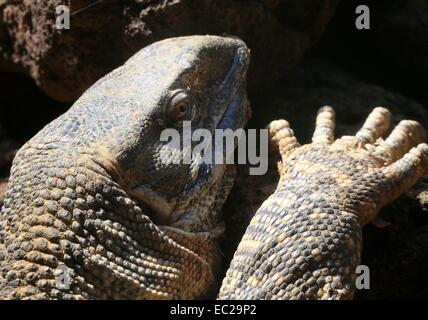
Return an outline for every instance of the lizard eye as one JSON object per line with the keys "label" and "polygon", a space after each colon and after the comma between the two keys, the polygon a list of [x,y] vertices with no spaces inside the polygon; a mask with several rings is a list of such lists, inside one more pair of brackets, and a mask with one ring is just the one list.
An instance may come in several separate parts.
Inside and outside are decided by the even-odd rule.
{"label": "lizard eye", "polygon": [[185,91],[181,91],[174,92],[169,100],[166,110],[167,119],[175,123],[179,121],[187,120],[191,120],[192,116],[192,106],[188,95]]}

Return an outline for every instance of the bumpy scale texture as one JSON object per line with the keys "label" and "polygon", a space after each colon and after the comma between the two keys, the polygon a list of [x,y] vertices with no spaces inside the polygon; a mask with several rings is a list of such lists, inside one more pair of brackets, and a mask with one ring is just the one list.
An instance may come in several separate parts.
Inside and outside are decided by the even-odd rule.
{"label": "bumpy scale texture", "polygon": [[[1,223],[0,227],[4,241],[0,251],[4,260],[1,265],[4,284],[0,283],[1,298],[74,299],[141,299],[190,298],[200,296],[214,281],[211,266],[217,250],[214,242],[207,239],[193,244],[197,236],[184,231],[161,230],[151,222],[136,203],[130,199],[118,184],[107,178],[106,172],[87,158],[76,159],[62,155],[63,160],[58,161],[58,155],[24,149],[14,166],[2,213],[7,219]],[[213,200],[221,203],[232,183],[226,176],[229,186],[214,191]],[[71,287],[62,287],[59,276],[66,271],[71,281]]]}
{"label": "bumpy scale texture", "polygon": [[165,40],[144,48],[123,65],[98,81],[63,115],[49,124],[19,150],[14,160],[8,187],[0,215],[0,299],[186,299],[212,297],[219,283],[218,272],[222,260],[219,244],[224,232],[221,209],[233,183],[234,167],[225,164],[216,166],[192,159],[191,164],[173,163],[171,159],[181,159],[187,149],[172,147],[159,138],[166,128],[182,128],[182,120],[192,121],[192,128],[212,130],[219,127],[233,129],[244,126],[248,106],[245,87],[246,70],[249,63],[249,51],[243,42],[237,38],[208,36],[190,36]]}
{"label": "bumpy scale texture", "polygon": [[286,120],[273,121],[269,126],[272,143],[279,149],[283,161],[279,164],[280,178],[276,191],[264,202],[251,221],[235,254],[219,294],[219,299],[351,299],[355,290],[356,268],[360,261],[362,242],[361,227],[375,219],[381,207],[395,199],[417,181],[428,170],[428,147],[424,142],[424,131],[416,121],[402,120],[385,140],[381,138],[389,128],[390,114],[387,109],[379,107],[374,109],[363,126],[355,136],[346,136],[334,141],[335,116],[332,107],[323,107],[317,116],[316,127],[311,144],[300,146]]}

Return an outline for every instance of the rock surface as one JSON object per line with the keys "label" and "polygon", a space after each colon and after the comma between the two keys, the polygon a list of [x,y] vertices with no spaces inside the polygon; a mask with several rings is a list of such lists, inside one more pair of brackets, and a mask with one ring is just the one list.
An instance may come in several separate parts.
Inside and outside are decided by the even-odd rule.
{"label": "rock surface", "polygon": [[428,102],[428,94],[425,89],[424,81],[420,81],[428,76],[428,1],[424,0],[400,1],[388,1],[388,5],[379,8],[373,7],[374,10],[378,10],[379,14],[378,21],[373,33],[373,51],[377,52],[377,61],[384,69],[389,71],[388,75],[397,87],[403,84],[403,79],[405,79],[406,84],[417,96],[420,92],[423,96],[424,102]]}
{"label": "rock surface", "polygon": [[306,0],[297,2],[292,0],[262,0],[247,2],[223,0],[167,0],[159,1],[145,0],[111,1],[104,0],[88,8],[95,1],[85,0],[71,1],[71,30],[58,30],[55,26],[55,7],[68,2],[61,0],[36,1],[32,0],[0,0],[0,6],[3,16],[0,20],[0,59],[24,67],[47,94],[57,100],[70,102],[79,97],[81,93],[99,78],[121,64],[130,56],[141,48],[153,42],[169,37],[192,34],[234,34],[245,40],[252,50],[253,63],[250,73],[250,85],[259,87],[270,84],[299,60],[307,49],[313,45],[320,36],[331,17],[339,0]]}

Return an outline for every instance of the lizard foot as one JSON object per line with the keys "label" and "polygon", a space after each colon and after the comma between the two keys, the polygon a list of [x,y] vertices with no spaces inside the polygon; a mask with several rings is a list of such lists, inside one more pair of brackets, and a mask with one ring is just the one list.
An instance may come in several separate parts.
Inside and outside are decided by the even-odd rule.
{"label": "lizard foot", "polygon": [[361,228],[367,223],[374,221],[381,207],[394,200],[403,192],[409,188],[423,175],[428,173],[428,145],[424,143],[424,130],[416,121],[402,120],[385,139],[390,123],[390,111],[381,107],[375,108],[355,136],[344,136],[334,141],[335,116],[333,108],[326,106],[319,111],[311,144],[300,145],[286,120],[277,120],[269,123],[270,142],[280,153],[280,180],[275,191],[255,213],[235,253],[219,294],[220,299],[352,299],[355,288],[356,270],[361,261],[362,239]]}
{"label": "lizard foot", "polygon": [[[315,128],[311,144],[301,146],[294,134],[287,121],[281,119],[273,121],[268,125],[270,143],[276,146],[279,151],[282,160],[279,166],[282,170],[279,187],[283,181],[287,171],[302,154],[315,153],[324,153],[334,154],[345,153],[349,156],[356,166],[347,170],[350,180],[364,174],[360,172],[362,162],[367,169],[364,175],[364,179],[377,184],[374,188],[379,194],[378,205],[375,207],[380,207],[393,200],[410,187],[423,175],[428,173],[428,146],[425,142],[425,132],[423,128],[417,121],[403,120],[395,127],[386,139],[383,138],[390,126],[391,115],[388,109],[381,107],[374,108],[359,131],[353,136],[344,136],[334,141],[335,115],[334,111],[329,105],[320,109],[317,116]],[[340,162],[326,164],[327,166],[335,165],[340,165]],[[370,221],[376,217],[371,214]],[[326,165],[318,164],[325,169]],[[363,219],[363,225],[368,222]],[[322,154],[319,159],[323,159]]]}

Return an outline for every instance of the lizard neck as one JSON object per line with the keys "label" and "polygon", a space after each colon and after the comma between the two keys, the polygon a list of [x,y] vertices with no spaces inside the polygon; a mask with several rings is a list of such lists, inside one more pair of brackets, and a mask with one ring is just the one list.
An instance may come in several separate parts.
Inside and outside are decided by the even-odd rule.
{"label": "lizard neck", "polygon": [[[24,150],[16,157],[0,220],[0,298],[112,299],[150,299],[204,297],[214,282],[214,263],[218,258],[215,241],[175,228],[162,230],[152,223],[142,210],[97,162],[90,157],[66,155],[52,151]],[[191,245],[196,242],[204,252]]]}

